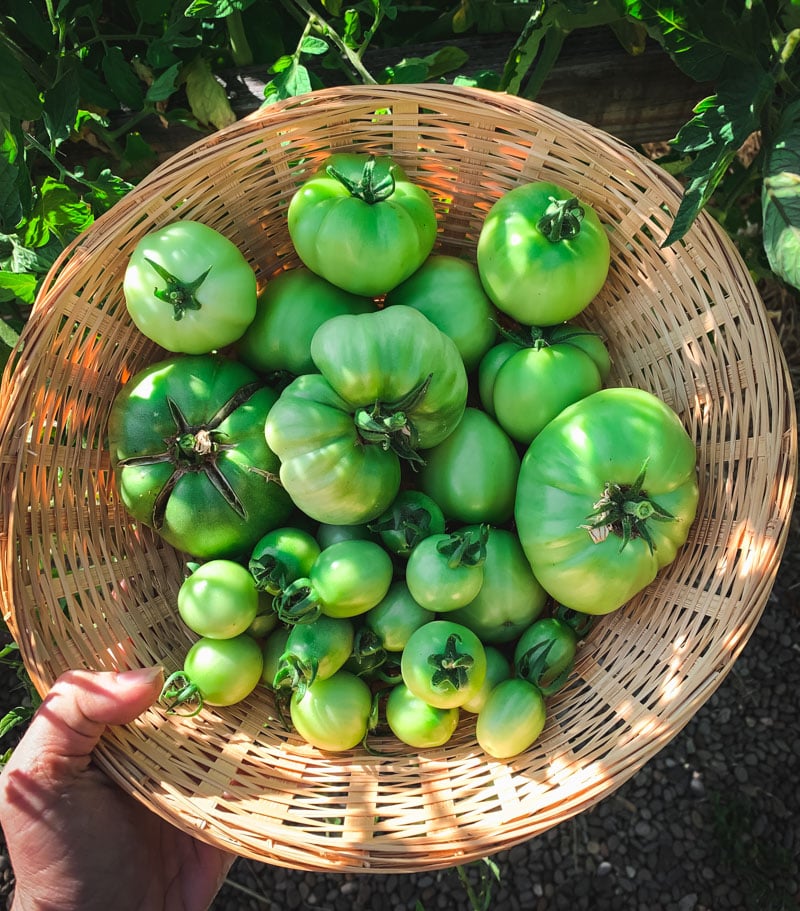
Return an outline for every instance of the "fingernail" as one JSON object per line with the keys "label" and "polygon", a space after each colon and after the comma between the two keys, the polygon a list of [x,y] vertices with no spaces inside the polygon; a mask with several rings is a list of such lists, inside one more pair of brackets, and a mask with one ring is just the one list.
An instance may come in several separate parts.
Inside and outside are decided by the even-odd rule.
{"label": "fingernail", "polygon": [[138,685],[148,685],[152,684],[158,680],[163,681],[164,669],[160,666],[141,668],[123,672],[118,675],[127,683]]}

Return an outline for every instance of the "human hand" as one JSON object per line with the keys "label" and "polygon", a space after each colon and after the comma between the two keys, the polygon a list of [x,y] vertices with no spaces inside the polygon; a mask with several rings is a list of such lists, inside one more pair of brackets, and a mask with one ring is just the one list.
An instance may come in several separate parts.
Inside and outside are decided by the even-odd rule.
{"label": "human hand", "polygon": [[91,754],[107,725],[130,723],[159,697],[163,675],[160,667],[120,673],[71,671],[61,675],[45,698],[0,777],[0,824],[4,830],[16,884],[12,911],[109,911],[202,911],[210,906],[235,857],[199,841],[166,822],[120,789],[91,762]]}

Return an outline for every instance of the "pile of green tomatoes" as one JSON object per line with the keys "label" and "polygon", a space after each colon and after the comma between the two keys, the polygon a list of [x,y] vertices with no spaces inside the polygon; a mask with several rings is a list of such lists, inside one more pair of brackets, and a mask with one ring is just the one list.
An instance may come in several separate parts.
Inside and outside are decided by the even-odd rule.
{"label": "pile of green tomatoes", "polygon": [[391,158],[353,152],[332,154],[293,194],[287,212],[287,230],[301,263],[269,277],[258,291],[255,269],[231,240],[201,222],[178,220],[142,237],[131,256],[123,282],[126,305],[134,324],[166,353],[123,385],[109,415],[108,442],[120,500],[133,519],[188,555],[188,572],[178,591],[177,611],[194,640],[180,669],[168,677],[162,697],[171,711],[187,713],[240,702],[261,686],[273,691],[280,722],[322,751],[347,751],[391,732],[406,750],[442,747],[465,715],[474,714],[476,742],[489,756],[507,760],[532,746],[547,723],[547,700],[570,683],[579,649],[597,617],[615,611],[653,581],[686,541],[699,500],[695,445],[677,416],[661,399],[641,389],[609,386],[612,362],[604,340],[575,321],[607,281],[611,256],[607,230],[593,209],[559,184],[531,181],[504,193],[486,213],[471,259],[439,252],[435,199]]}

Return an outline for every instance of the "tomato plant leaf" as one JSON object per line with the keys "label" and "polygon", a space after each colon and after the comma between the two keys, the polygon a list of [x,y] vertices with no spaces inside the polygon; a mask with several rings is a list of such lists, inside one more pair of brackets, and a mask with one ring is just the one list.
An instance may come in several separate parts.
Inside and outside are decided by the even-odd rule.
{"label": "tomato plant leaf", "polygon": [[773,77],[755,64],[745,67],[738,61],[727,66],[716,94],[705,99],[696,106],[694,117],[682,127],[672,144],[675,152],[695,156],[684,173],[688,183],[664,247],[674,243],[684,235],[708,201],[744,142],[760,125],[760,114],[775,87]]}
{"label": "tomato plant leaf", "polygon": [[767,154],[762,187],[762,206],[764,246],[770,266],[775,273],[795,288],[800,288],[800,101],[796,101],[785,109]]}
{"label": "tomato plant leaf", "polygon": [[241,12],[249,7],[256,0],[192,0],[185,12],[185,16],[200,18],[223,18],[237,11]]}
{"label": "tomato plant leaf", "polygon": [[23,205],[19,188],[20,169],[17,164],[17,145],[13,136],[9,130],[4,130],[2,136],[2,144],[0,144],[0,233],[5,234],[12,233],[23,217]]}
{"label": "tomato plant leaf", "polygon": [[91,181],[91,188],[84,198],[90,204],[96,214],[101,214],[109,209],[132,189],[133,185],[112,173],[110,169],[106,168],[101,171],[97,178]]}
{"label": "tomato plant leaf", "polygon": [[224,89],[214,76],[209,63],[204,57],[198,55],[185,69],[186,91],[190,109],[199,122],[203,124],[210,124],[219,129],[234,122],[237,118],[231,107]]}
{"label": "tomato plant leaf", "polygon": [[10,54],[5,49],[0,55],[0,110],[20,120],[35,120],[41,115],[42,105],[37,88],[14,55]]}
{"label": "tomato plant leaf", "polygon": [[92,223],[93,217],[90,206],[71,189],[54,178],[48,176],[43,181],[30,218],[24,228],[21,239],[23,245],[29,248],[37,248],[45,245],[54,237],[64,245]]}
{"label": "tomato plant leaf", "polygon": [[36,275],[29,273],[16,273],[0,269],[0,301],[5,302],[17,299],[28,305],[34,302],[37,284]]}
{"label": "tomato plant leaf", "polygon": [[31,0],[6,0],[6,11],[15,24],[20,33],[42,52],[51,53],[55,50],[55,36],[53,30]]}
{"label": "tomato plant leaf", "polygon": [[109,87],[120,104],[138,112],[142,107],[144,102],[144,93],[143,86],[125,57],[120,47],[112,46],[107,49],[102,61],[102,70]]}
{"label": "tomato plant leaf", "polygon": [[147,90],[146,95],[146,100],[151,103],[166,101],[177,89],[177,82],[180,70],[180,64],[176,62],[170,66],[156,77]]}
{"label": "tomato plant leaf", "polygon": [[59,144],[69,137],[75,125],[78,113],[79,101],[79,84],[77,76],[71,67],[53,86],[44,93],[44,104],[42,114],[42,119],[52,144]]}

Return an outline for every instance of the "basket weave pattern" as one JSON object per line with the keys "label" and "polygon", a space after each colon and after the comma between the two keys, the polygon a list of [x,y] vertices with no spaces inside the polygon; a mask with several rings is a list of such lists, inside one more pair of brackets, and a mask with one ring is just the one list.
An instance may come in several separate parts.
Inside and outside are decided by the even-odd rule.
{"label": "basket weave pattern", "polygon": [[261,286],[279,270],[298,264],[286,231],[286,205],[295,189],[333,149],[389,153],[434,199],[441,226],[437,251],[472,257],[483,217],[494,200],[521,182],[546,178],[569,187],[609,225],[613,260],[607,286],[579,320],[605,337],[615,364],[610,384],[639,386],[657,394],[677,412],[697,444],[701,503],[688,542],[674,563],[622,610],[603,618],[581,649],[570,683],[550,701],[546,731],[530,750],[508,762],[491,761],[474,743],[474,716],[464,715],[455,737],[443,748],[416,753],[391,739],[375,744],[395,755],[324,754],[281,728],[265,689],[230,709],[204,709],[198,719],[175,718],[156,705],[133,724],[108,732],[97,751],[98,762],[126,791],[195,836],[258,860],[306,870],[407,872],[468,861],[523,841],[591,806],[631,776],[679,731],[724,678],[762,613],[783,551],[793,499],[797,456],[795,413],[786,365],[752,281],[729,239],[704,215],[679,245],[661,249],[682,193],[677,183],[622,143],[586,125],[515,97],[447,86],[339,87],[271,106],[194,145],[156,170],[72,245],[47,277],[0,395],[0,575],[3,610],[35,685],[43,693],[66,668],[120,669],[163,663],[168,671],[178,669],[191,640],[174,607],[186,558],[131,521],[116,495],[104,438],[110,405],[122,382],[164,353],[136,331],[126,312],[120,286],[127,260],[140,236],[176,218],[197,218],[226,234],[253,264]]}

